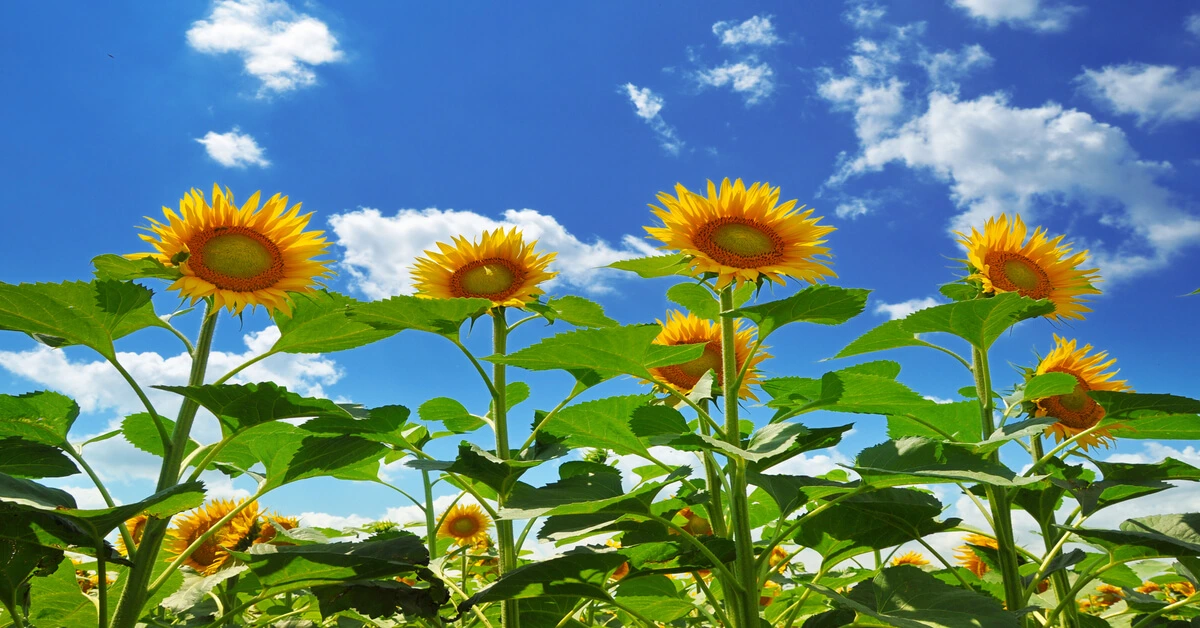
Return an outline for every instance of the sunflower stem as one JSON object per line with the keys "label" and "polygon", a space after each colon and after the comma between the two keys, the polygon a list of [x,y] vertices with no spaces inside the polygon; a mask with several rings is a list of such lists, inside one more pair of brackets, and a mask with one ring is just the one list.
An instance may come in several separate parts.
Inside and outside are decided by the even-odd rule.
{"label": "sunflower stem", "polygon": [[422,469],[421,471],[424,490],[425,503],[423,508],[426,519],[427,535],[426,533],[429,556],[431,561],[435,558],[437,546],[437,533],[438,531],[435,518],[432,487],[428,470]]}
{"label": "sunflower stem", "polygon": [[[1062,543],[1065,533],[1057,531],[1055,514],[1051,510],[1046,520],[1039,521],[1047,553],[1042,563],[1043,568],[1061,552]],[[1051,582],[1057,600],[1061,601],[1071,588],[1066,574],[1062,569],[1051,574]],[[1064,628],[1079,628],[1078,609],[1073,603],[1064,607],[1060,625]],[[1045,455],[1040,434],[1033,434],[1031,438],[1032,459],[1036,463]],[[1030,583],[1031,589],[1036,590],[1037,581]],[[1035,577],[1041,573],[1040,568]]]}
{"label": "sunflower stem", "polygon": [[[710,451],[705,450],[702,457],[706,474],[707,489],[709,493],[708,512],[714,532],[718,536],[727,536],[728,532],[724,516],[721,493],[722,485],[721,475],[722,471],[715,458]],[[708,425],[702,418],[698,418],[699,428],[702,434],[706,436],[712,435]],[[708,401],[703,399],[699,403],[706,413],[708,409]]]}
{"label": "sunflower stem", "polygon": [[[729,500],[733,537],[735,548],[735,576],[741,584],[741,590],[726,591],[726,597],[734,596],[738,598],[734,607],[736,628],[758,628],[760,621],[758,609],[759,588],[749,511],[747,472],[747,462],[743,457],[731,456],[727,465],[730,484]],[[739,449],[742,445],[738,412],[739,389],[737,375],[736,338],[736,320],[730,315],[735,308],[732,284],[720,291],[721,317],[722,375],[721,379],[725,416],[725,430],[726,442]]]}
{"label": "sunflower stem", "polygon": [[[508,433],[506,399],[506,365],[498,363],[493,363],[491,390],[493,398],[493,417],[496,442],[496,456],[502,460],[508,460],[511,456]],[[514,545],[514,529],[512,520],[496,520],[496,525],[499,550],[501,578],[516,568],[517,549]],[[509,329],[506,320],[506,307],[497,305],[491,312],[493,320],[493,355],[502,357],[507,351],[507,337]],[[502,603],[502,628],[519,628],[520,622],[516,601],[505,599]],[[507,496],[502,492],[497,492],[498,510],[504,508]]]}
{"label": "sunflower stem", "polygon": [[[133,628],[139,619],[149,593],[148,584],[158,560],[158,555],[170,522],[169,518],[163,519],[151,517],[147,522],[135,561],[117,606],[111,626],[115,628]],[[179,484],[181,466],[192,427],[199,405],[191,399],[185,399],[180,408],[170,445],[166,450],[157,485],[156,491],[166,490]],[[216,327],[219,311],[209,298],[206,302],[202,325],[196,342],[188,385],[195,386],[203,384]]]}

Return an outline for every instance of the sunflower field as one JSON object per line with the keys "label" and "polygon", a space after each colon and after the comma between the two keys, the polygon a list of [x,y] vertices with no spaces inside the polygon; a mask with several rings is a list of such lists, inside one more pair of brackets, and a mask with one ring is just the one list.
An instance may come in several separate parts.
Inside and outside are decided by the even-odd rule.
{"label": "sunflower field", "polygon": [[[904,628],[1160,627],[1200,625],[1200,513],[1143,513],[1111,529],[1088,522],[1104,509],[1200,479],[1200,469],[1170,457],[1152,464],[1102,461],[1095,454],[1117,439],[1195,440],[1200,401],[1162,391],[1135,392],[1117,373],[1116,358],[1072,333],[1069,323],[1085,319],[1103,278],[1071,242],[1004,214],[960,234],[955,279],[939,288],[948,301],[881,324],[842,347],[821,377],[767,376],[761,362],[805,347],[772,344],[772,334],[791,324],[823,333],[865,312],[870,287],[839,287],[830,257],[838,244],[834,227],[769,184],[725,180],[695,192],[681,184],[652,203],[645,231],[662,254],[617,262],[611,267],[664,285],[676,308],[656,321],[621,324],[583,296],[545,294],[555,256],[514,228],[464,234],[425,252],[411,270],[416,294],[365,302],[323,288],[336,263],[328,243],[289,197],[253,195],[239,206],[230,190],[193,191],[143,228],[144,252],[95,256],[91,282],[0,284],[0,328],[54,347],[85,346],[112,365],[145,406],[111,431],[79,443],[68,438],[81,406],[61,393],[44,390],[0,397],[0,627],[277,626],[474,628],[898,626]],[[388,342],[403,356],[407,338],[430,334],[462,362],[452,380],[487,393],[489,405],[475,414],[455,398],[403,399],[373,408],[304,396],[275,383],[232,384],[239,373],[271,355],[332,353]],[[312,477],[384,484],[422,513],[420,521],[381,521],[341,530],[306,525],[299,516],[271,509],[271,491]],[[114,437],[162,459],[155,492],[134,503],[117,503],[89,462],[89,445]],[[117,342],[152,328],[188,349],[191,376],[183,387],[136,379],[121,363]],[[215,328],[256,307],[269,313],[281,334],[267,351],[224,373],[210,368]],[[893,349],[936,352],[940,377],[960,387],[958,399],[942,403],[900,383]],[[818,476],[788,473],[785,462],[830,449],[860,423],[887,434],[846,464]],[[989,356],[1023,320],[1048,326],[1042,357],[1006,378]],[[572,383],[552,408],[516,409],[531,396],[524,372],[559,371]],[[108,507],[88,510],[46,480],[80,474],[94,484]],[[201,474],[215,471],[257,487],[248,499],[209,498]],[[987,524],[977,528],[951,516],[939,495],[967,499]],[[220,439],[199,443],[193,428],[202,409],[220,421]],[[183,399],[178,413],[167,417],[150,401],[150,386]],[[420,481],[389,484],[379,469],[401,463]],[[553,332],[522,347],[513,331],[537,323]],[[804,416],[818,411],[845,418],[839,426],[811,427]],[[154,288],[183,299],[174,311],[155,310]],[[605,393],[620,378],[641,388],[635,395]],[[949,533],[960,540],[952,555],[930,540]],[[624,455],[649,461],[631,473],[615,464]],[[1018,538],[1015,520],[1036,524],[1034,539]],[[663,447],[691,459],[687,465],[660,459]],[[486,335],[492,350],[480,353],[465,339]],[[435,491],[455,495],[449,507],[435,503]],[[420,369],[420,356],[407,356],[401,369]],[[185,322],[200,329],[191,337],[176,326]]]}

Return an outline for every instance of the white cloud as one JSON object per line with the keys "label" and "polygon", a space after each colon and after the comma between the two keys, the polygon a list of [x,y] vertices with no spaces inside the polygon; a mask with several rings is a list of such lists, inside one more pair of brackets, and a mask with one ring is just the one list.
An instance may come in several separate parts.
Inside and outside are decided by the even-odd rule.
{"label": "white cloud", "polygon": [[855,473],[844,467],[852,465],[853,461],[835,447],[816,453],[808,452],[802,453],[787,460],[772,468],[771,472],[775,474],[792,475],[820,476],[836,469],[845,471],[855,478]]}
{"label": "white cloud", "polygon": [[897,303],[891,303],[881,302],[877,303],[873,313],[888,315],[890,320],[894,320],[904,318],[917,311],[941,304],[941,301],[933,297],[927,297],[923,298],[917,298]]}
{"label": "white cloud", "polygon": [[223,166],[230,167],[244,168],[251,165],[263,167],[271,165],[264,155],[264,150],[260,147],[252,136],[240,133],[238,128],[234,127],[230,132],[219,134],[211,130],[203,137],[195,140],[204,146],[209,156]]}
{"label": "white cloud", "polygon": [[880,22],[886,13],[886,9],[882,6],[874,2],[867,0],[851,0],[849,8],[843,14],[843,18],[853,26],[859,29],[865,29],[873,27]]}
{"label": "white cloud", "polygon": [[770,16],[754,16],[739,24],[732,21],[723,21],[715,23],[712,28],[713,33],[717,36],[723,46],[771,46],[782,42],[776,34]]}
{"label": "white cloud", "polygon": [[[99,490],[93,486],[89,486],[85,487],[72,485],[63,485],[56,487],[72,495],[75,499],[78,508],[83,509],[101,509],[109,507]],[[115,505],[122,505],[122,500],[114,499]]]}
{"label": "white cloud", "polygon": [[738,62],[727,62],[723,65],[713,68],[699,71],[696,75],[697,82],[702,86],[722,87],[727,85],[735,92],[742,94],[747,105],[757,104],[772,94],[775,88],[774,73],[770,66],[752,55]]}
{"label": "white cloud", "polygon": [[977,44],[963,46],[959,52],[945,51],[929,55],[921,61],[921,65],[925,68],[931,84],[942,91],[953,91],[957,89],[957,81],[975,69],[991,66],[994,60],[984,48]]}
{"label": "white cloud", "polygon": [[[697,455],[693,452],[688,452],[665,446],[656,446],[649,448],[650,454],[666,465],[674,467],[687,466],[691,468],[690,478],[703,477],[704,471],[703,464]],[[653,464],[652,462],[640,456],[630,454],[616,456],[616,468],[621,472],[622,482],[626,489],[630,489],[638,483],[639,477],[633,469]]]}
{"label": "white cloud", "polygon": [[285,1],[269,0],[221,0],[215,4],[207,19],[196,21],[187,32],[187,42],[198,52],[210,54],[235,53],[243,58],[244,70],[261,81],[260,97],[272,92],[279,93],[314,84],[317,77],[312,67],[341,60],[343,53],[337,48],[338,42],[325,23],[309,15],[295,12]]}
{"label": "white cloud", "polygon": [[665,104],[665,100],[659,95],[654,93],[648,88],[639,88],[631,83],[627,83],[622,87],[634,106],[636,115],[644,120],[655,132],[663,149],[672,154],[678,154],[685,143],[680,140],[674,127],[665,122],[660,113]]}
{"label": "white cloud", "polygon": [[1040,0],[952,0],[952,5],[964,10],[970,17],[986,23],[989,27],[1004,24],[1017,28],[1025,28],[1042,32],[1055,32],[1065,30],[1071,18],[1083,10],[1079,7]]}
{"label": "white cloud", "polygon": [[864,199],[850,199],[849,201],[839,204],[834,211],[836,216],[843,219],[852,220],[870,213],[871,209]]}
{"label": "white cloud", "polygon": [[1096,101],[1109,107],[1117,113],[1135,115],[1139,125],[1154,124],[1200,119],[1200,68],[1181,69],[1174,66],[1130,63],[1118,66],[1106,66],[1100,70],[1087,69],[1077,79],[1085,91]]}
{"label": "white cloud", "polygon": [[1200,37],[1200,12],[1190,15],[1185,22],[1185,29],[1189,32],[1197,37]]}
{"label": "white cloud", "polygon": [[361,527],[375,520],[356,514],[344,515],[337,515],[321,512],[304,512],[299,515],[300,524],[305,527],[318,527],[338,529]]}
{"label": "white cloud", "polygon": [[453,236],[466,234],[470,237],[492,229],[517,226],[527,240],[539,240],[538,251],[557,251],[557,257],[550,269],[561,272],[550,285],[560,283],[598,295],[611,290],[607,280],[619,273],[602,267],[618,260],[654,254],[655,250],[642,239],[627,234],[618,248],[599,238],[588,244],[571,234],[552,217],[531,209],[505,210],[503,219],[498,220],[469,211],[429,209],[405,209],[386,217],[377,209],[364,208],[332,216],[330,221],[338,245],[345,248],[343,265],[357,289],[373,299],[412,292],[410,272],[415,258],[439,242],[450,242]]}

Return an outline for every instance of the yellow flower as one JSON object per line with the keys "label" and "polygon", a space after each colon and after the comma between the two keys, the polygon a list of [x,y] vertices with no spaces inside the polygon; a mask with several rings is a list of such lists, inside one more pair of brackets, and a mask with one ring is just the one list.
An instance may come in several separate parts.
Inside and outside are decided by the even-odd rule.
{"label": "yellow flower", "polygon": [[910,565],[919,567],[929,564],[929,561],[920,553],[915,551],[911,551],[893,558],[892,563],[893,566],[906,565]]}
{"label": "yellow flower", "polygon": [[772,549],[768,559],[769,566],[773,568],[777,567],[778,572],[782,574],[785,570],[789,563],[789,552],[776,544]]}
{"label": "yellow flower", "polygon": [[678,515],[682,517],[687,521],[680,527],[693,536],[707,536],[713,534],[712,526],[708,520],[698,515],[688,507],[684,507],[678,511]]}
{"label": "yellow flower", "polygon": [[[1070,374],[1076,378],[1078,384],[1072,393],[1037,400],[1035,416],[1055,418],[1058,422],[1046,429],[1046,435],[1053,434],[1058,442],[1098,424],[1105,417],[1105,410],[1087,394],[1093,390],[1120,391],[1130,390],[1124,380],[1111,380],[1117,371],[1102,372],[1115,363],[1115,359],[1106,360],[1108,354],[1102,351],[1088,356],[1092,348],[1091,344],[1077,350],[1075,340],[1069,340],[1054,335],[1056,346],[1038,365],[1036,375],[1055,372]],[[1085,450],[1090,446],[1107,445],[1112,436],[1106,427],[1093,432],[1077,441]]]}
{"label": "yellow flower", "polygon": [[[205,575],[212,575],[232,562],[231,550],[243,551],[251,545],[260,533],[259,510],[256,502],[251,502],[224,526],[206,539],[185,559],[184,564]],[[184,516],[171,531],[165,548],[169,561],[175,560],[194,542],[211,529],[222,518],[243,503],[220,499],[215,499]]]}
{"label": "yellow flower", "polygon": [[973,228],[970,237],[958,232],[961,244],[967,249],[967,261],[972,273],[971,278],[981,280],[985,293],[1015,292],[1034,299],[1050,299],[1056,310],[1046,316],[1057,320],[1066,318],[1083,319],[1083,313],[1092,311],[1083,305],[1082,295],[1101,294],[1091,283],[1100,281],[1097,269],[1081,269],[1077,267],[1087,259],[1087,250],[1073,254],[1070,245],[1062,243],[1063,236],[1050,240],[1044,229],[1038,228],[1026,242],[1027,228],[1017,214],[1010,224],[1007,214],[986,221],[983,235]]}
{"label": "yellow flower", "polygon": [[998,545],[995,539],[977,534],[971,534],[966,537],[965,541],[966,545],[961,546],[956,549],[956,557],[961,565],[965,567],[978,577],[982,577],[989,569],[987,565],[975,552],[971,547],[979,547],[997,550]]}
{"label": "yellow flower", "polygon": [[664,208],[651,205],[653,212],[663,223],[664,227],[645,227],[650,236],[663,243],[662,249],[677,250],[691,257],[691,267],[694,274],[713,273],[717,275],[716,288],[721,289],[732,283],[757,282],[764,278],[783,285],[785,277],[792,277],[814,283],[825,277],[837,277],[819,258],[828,258],[829,249],[822,246],[825,236],[836,228],[818,224],[821,217],[811,218],[813,211],[795,207],[795,199],[778,206],[780,190],[765,183],[753,183],[748,190],[740,178],[732,183],[727,178],[721,182],[719,194],[714,182],[708,181],[708,198],[691,192],[681,184],[676,185],[677,198],[664,192],[657,195]]}
{"label": "yellow flower", "polygon": [[[715,371],[718,386],[722,384],[724,375],[721,351],[721,331],[719,325],[691,314],[678,311],[668,311],[666,322],[656,321],[663,327],[653,343],[668,346],[705,343],[703,355],[683,364],[649,369],[658,381],[664,382],[685,394],[692,390],[704,374],[710,370]],[[762,361],[772,356],[761,349],[752,358],[739,390],[739,397],[758,400],[749,387],[761,378],[756,366]],[[741,320],[736,323],[735,348],[736,363],[739,370],[744,366],[754,340],[754,333],[750,330],[741,330]]]}
{"label": "yellow flower", "polygon": [[1113,585],[1107,584],[1102,584],[1097,587],[1098,598],[1097,602],[1100,606],[1109,607],[1123,599],[1125,595],[1122,589]]}
{"label": "yellow flower", "polygon": [[[299,521],[297,517],[281,516],[277,514],[265,515],[260,525],[260,531],[253,544],[272,543],[278,533],[276,526],[280,529],[287,530],[295,529],[299,527]],[[280,542],[275,545],[291,545],[291,543]]]}
{"label": "yellow flower", "polygon": [[556,253],[538,255],[533,251],[537,241],[526,243],[523,239],[521,232],[514,228],[507,232],[501,229],[483,233],[480,243],[471,242],[460,236],[453,239],[453,245],[437,242],[440,252],[425,251],[427,257],[417,258],[412,274],[418,296],[433,298],[489,298],[495,306],[523,307],[545,292],[538,285],[552,278],[558,273],[545,271]]}
{"label": "yellow flower", "polygon": [[1189,580],[1167,584],[1167,588],[1173,598],[1186,599],[1196,594],[1196,590],[1193,584]]}
{"label": "yellow flower", "polygon": [[467,546],[472,545],[487,537],[487,531],[491,521],[478,505],[474,504],[465,505],[457,504],[445,515],[438,533],[442,538],[452,538],[461,546]]}
{"label": "yellow flower", "polygon": [[166,224],[147,216],[151,224],[140,237],[155,248],[157,252],[133,254],[129,258],[153,258],[167,265],[177,266],[183,276],[169,287],[194,303],[204,297],[212,297],[216,307],[223,307],[236,315],[246,307],[262,305],[270,312],[279,311],[290,314],[290,292],[310,293],[319,279],[330,275],[328,262],[313,259],[327,252],[328,244],[319,231],[304,231],[312,214],[299,215],[300,203],[287,208],[288,198],[276,194],[260,209],[258,191],[241,207],[236,206],[231,192],[214,185],[212,205],[208,203],[201,192],[194,189],[180,201],[179,213],[165,207]]}
{"label": "yellow flower", "polygon": [[1151,581],[1144,581],[1142,586],[1135,588],[1135,591],[1149,595],[1153,593],[1162,591],[1162,588],[1158,584]]}
{"label": "yellow flower", "polygon": [[[129,532],[135,546],[140,543],[144,532],[145,526],[148,520],[148,516],[144,514],[139,514],[127,520],[125,524]],[[117,550],[120,554],[128,556],[128,549],[125,544],[123,535],[118,535],[116,541]]]}

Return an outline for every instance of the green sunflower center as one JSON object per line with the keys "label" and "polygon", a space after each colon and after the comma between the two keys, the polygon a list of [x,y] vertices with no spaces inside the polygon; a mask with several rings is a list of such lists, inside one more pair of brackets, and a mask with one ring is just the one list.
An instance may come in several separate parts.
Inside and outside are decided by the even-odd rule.
{"label": "green sunflower center", "polygon": [[1097,424],[1105,415],[1104,409],[1087,394],[1092,388],[1077,374],[1065,369],[1053,368],[1048,372],[1063,372],[1074,376],[1078,380],[1075,388],[1070,394],[1060,395],[1041,400],[1039,404],[1044,410],[1047,416],[1057,419],[1059,423],[1076,431],[1087,429]]}
{"label": "green sunflower center", "polygon": [[1082,385],[1077,383],[1075,388],[1070,394],[1058,396],[1058,402],[1065,408],[1075,411],[1079,411],[1084,409],[1090,400],[1086,388]]}
{"label": "green sunflower center", "polygon": [[752,257],[767,254],[774,250],[774,244],[770,237],[759,228],[746,224],[733,223],[720,226],[714,231],[712,239],[718,246],[743,257]]}
{"label": "green sunflower center", "polygon": [[186,244],[191,254],[187,259],[187,265],[194,274],[222,289],[240,292],[249,292],[269,288],[283,278],[284,272],[283,258],[278,246],[263,234],[242,226],[212,228],[195,234]]}
{"label": "green sunflower center", "polygon": [[1039,299],[1048,297],[1054,289],[1046,271],[1034,261],[1018,253],[999,251],[992,251],[985,256],[985,263],[991,270],[989,277],[994,286],[1004,291],[1017,292],[1023,296]]}
{"label": "green sunflower center", "polygon": [[721,382],[722,370],[721,348],[719,342],[713,341],[707,343],[701,356],[686,363],[660,368],[659,373],[667,382],[683,390],[690,390],[697,384],[702,376],[710,370],[715,371],[717,383]]}
{"label": "green sunflower center", "polygon": [[453,273],[450,282],[451,293],[456,297],[479,298],[486,298],[494,300],[503,300],[517,292],[522,286],[525,276],[524,271],[510,260],[499,258],[490,258],[472,262]]}
{"label": "green sunflower center", "polygon": [[455,534],[462,536],[469,536],[475,534],[479,529],[477,522],[473,519],[469,517],[461,517],[452,522],[451,528]]}
{"label": "green sunflower center", "polygon": [[726,216],[709,222],[698,229],[694,237],[695,246],[718,263],[737,268],[755,268],[777,264],[783,260],[784,241],[773,229],[756,221],[737,217]]}

